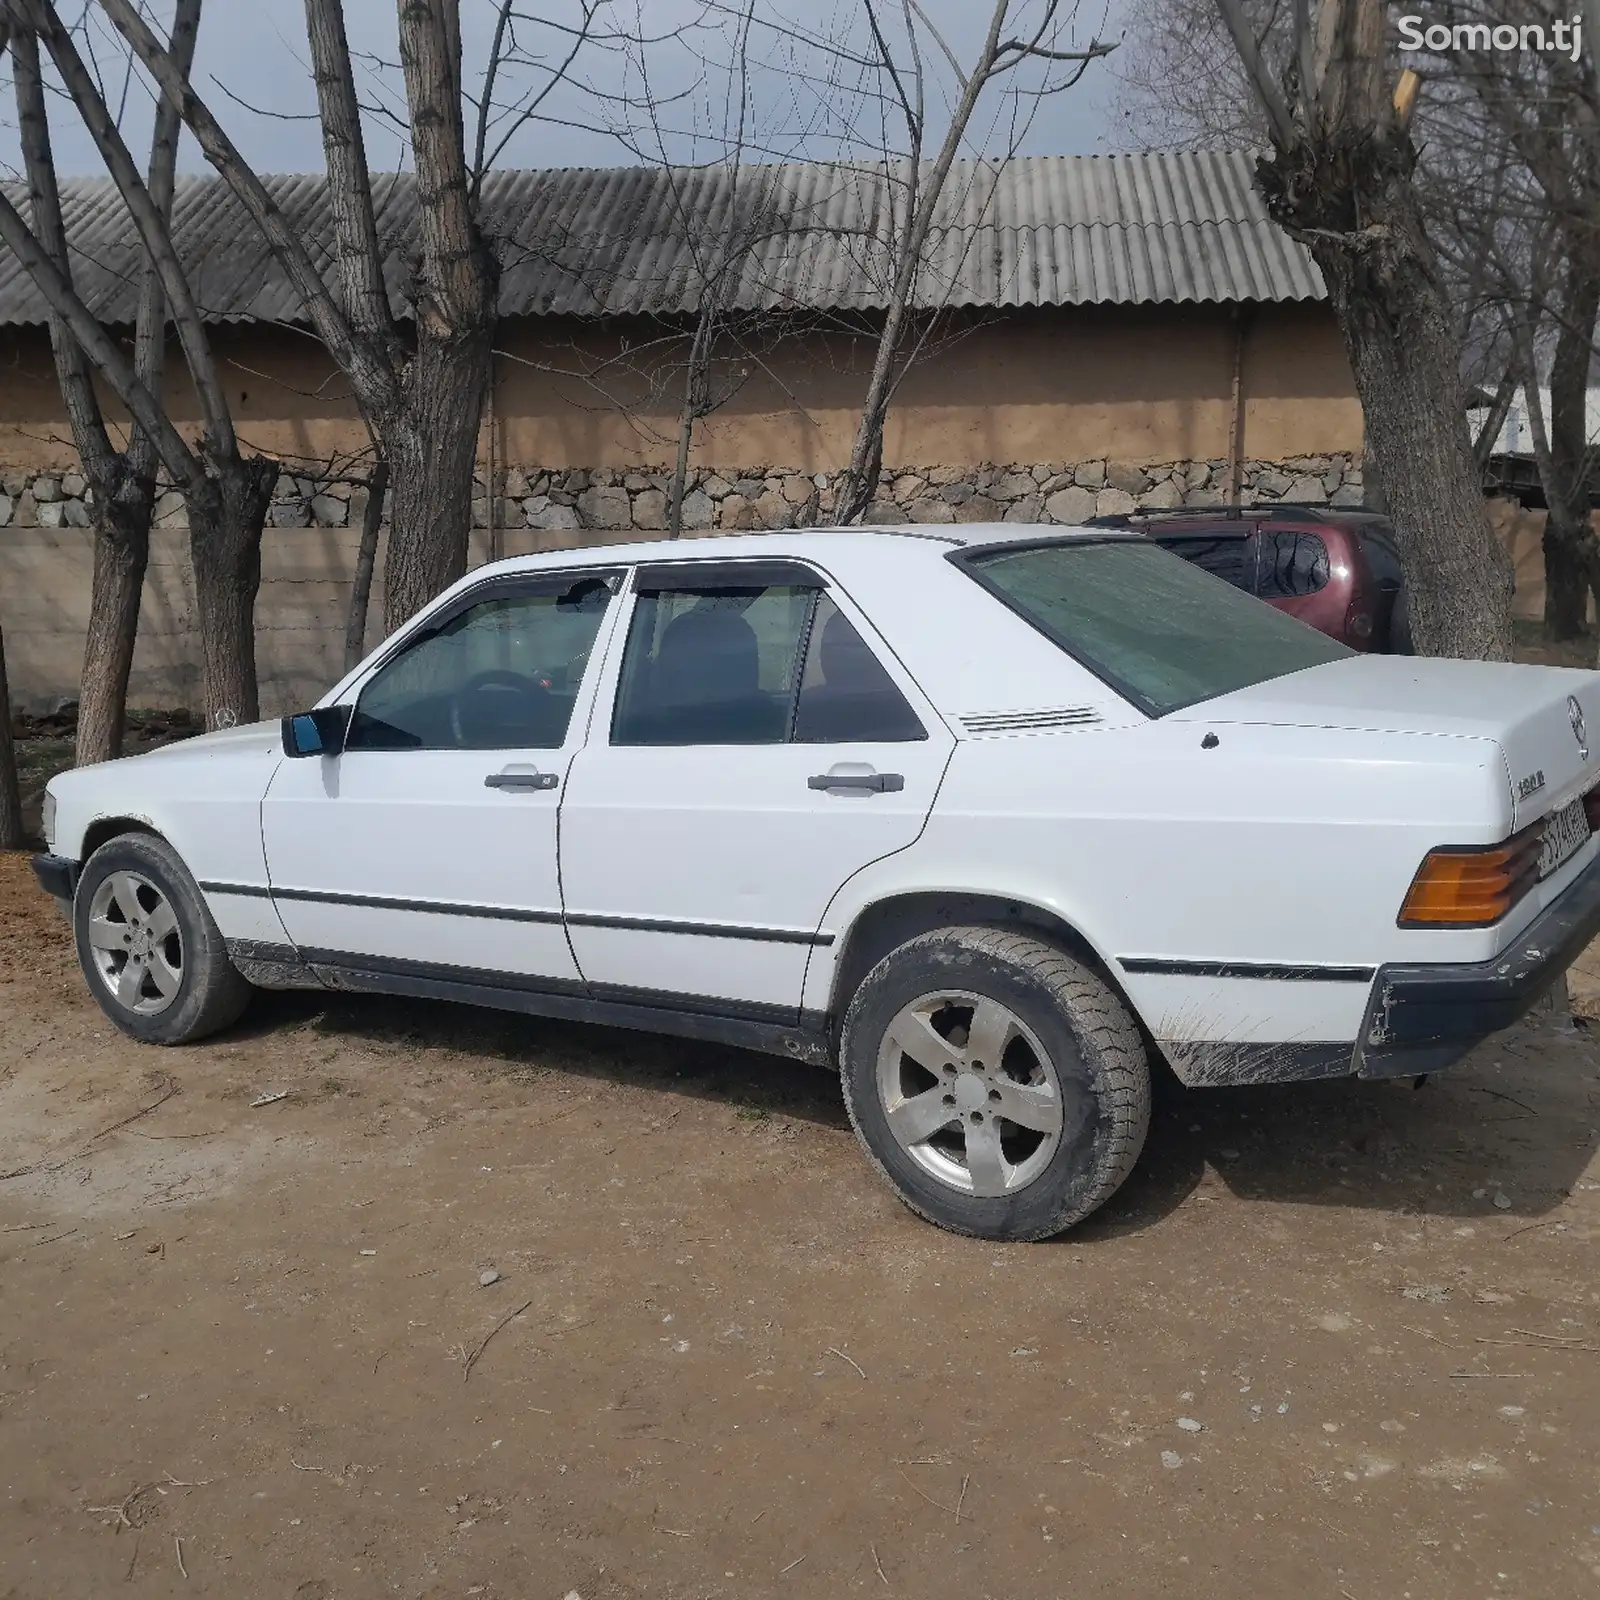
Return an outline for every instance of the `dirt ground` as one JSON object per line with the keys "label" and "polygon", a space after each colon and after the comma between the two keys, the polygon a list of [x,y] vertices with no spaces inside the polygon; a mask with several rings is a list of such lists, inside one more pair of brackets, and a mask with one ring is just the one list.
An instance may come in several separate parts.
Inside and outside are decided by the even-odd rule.
{"label": "dirt ground", "polygon": [[15,855],[0,865],[0,1596],[482,1597],[511,1600],[911,1593],[982,1600],[1155,1594],[1415,1600],[1594,1595],[1600,1580],[1600,1329],[1596,1045],[1542,1017],[1434,1082],[1163,1093],[1146,1157],[1118,1199],[1088,1226],[1048,1246],[1000,1247],[942,1235],[899,1208],[854,1148],[834,1080],[822,1072],[738,1052],[419,1003],[299,996],[264,997],[233,1032],[167,1053],[130,1044],[105,1023],[75,972],[65,927]]}

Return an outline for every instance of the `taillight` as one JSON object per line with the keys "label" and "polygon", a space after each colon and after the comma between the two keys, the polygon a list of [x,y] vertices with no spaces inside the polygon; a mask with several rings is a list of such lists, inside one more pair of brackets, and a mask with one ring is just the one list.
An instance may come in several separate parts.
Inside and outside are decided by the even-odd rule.
{"label": "taillight", "polygon": [[1585,810],[1591,832],[1600,832],[1600,785],[1597,785],[1583,796]]}
{"label": "taillight", "polygon": [[1536,883],[1545,823],[1543,819],[1498,845],[1486,848],[1450,847],[1431,850],[1419,868],[1399,913],[1398,924],[1404,927],[1485,927],[1501,920]]}

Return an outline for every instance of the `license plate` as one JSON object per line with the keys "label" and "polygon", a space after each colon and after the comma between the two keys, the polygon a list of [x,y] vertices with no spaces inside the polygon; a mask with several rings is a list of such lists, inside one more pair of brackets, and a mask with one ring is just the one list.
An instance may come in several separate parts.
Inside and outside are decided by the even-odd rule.
{"label": "license plate", "polygon": [[1549,876],[1581,848],[1591,835],[1583,799],[1579,799],[1551,815],[1546,824],[1538,865],[1538,875],[1541,880]]}

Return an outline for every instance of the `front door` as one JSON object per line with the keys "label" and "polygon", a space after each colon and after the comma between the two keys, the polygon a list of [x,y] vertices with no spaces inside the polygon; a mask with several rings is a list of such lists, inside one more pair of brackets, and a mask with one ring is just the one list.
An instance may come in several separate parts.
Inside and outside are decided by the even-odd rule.
{"label": "front door", "polygon": [[842,882],[872,861],[912,844],[922,830],[954,741],[915,688],[868,637],[871,631],[819,574],[799,562],[687,561],[638,570],[625,648],[603,684],[589,742],[573,761],[561,814],[561,860],[569,936],[583,975],[598,998],[701,1004],[735,1014],[796,1016],[811,949],[833,936],[820,922]]}
{"label": "front door", "polygon": [[555,831],[563,784],[584,730],[581,700],[586,667],[610,607],[617,575],[592,571],[491,580],[433,619],[361,685],[343,754],[282,762],[264,800],[262,822],[270,884],[285,927],[306,959],[365,972],[494,985],[579,987],[579,977],[562,925]]}

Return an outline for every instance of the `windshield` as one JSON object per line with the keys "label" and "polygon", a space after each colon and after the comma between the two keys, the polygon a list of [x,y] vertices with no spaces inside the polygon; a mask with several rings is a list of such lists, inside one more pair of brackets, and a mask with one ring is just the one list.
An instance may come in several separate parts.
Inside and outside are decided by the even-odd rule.
{"label": "windshield", "polygon": [[1346,656],[1353,652],[1319,632],[1140,538],[1109,541],[1071,541],[974,553],[959,563],[1010,607],[1146,713],[1155,717],[1247,686]]}

